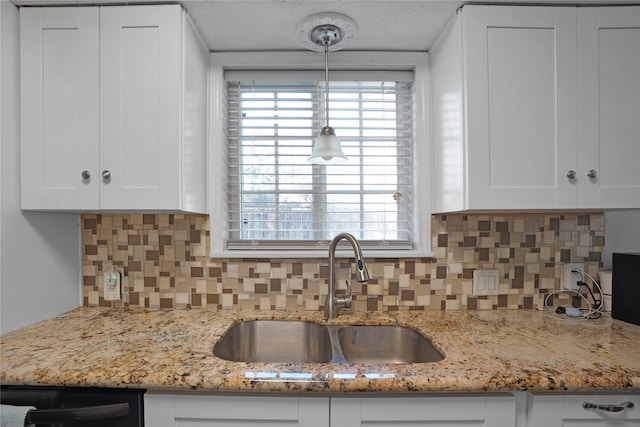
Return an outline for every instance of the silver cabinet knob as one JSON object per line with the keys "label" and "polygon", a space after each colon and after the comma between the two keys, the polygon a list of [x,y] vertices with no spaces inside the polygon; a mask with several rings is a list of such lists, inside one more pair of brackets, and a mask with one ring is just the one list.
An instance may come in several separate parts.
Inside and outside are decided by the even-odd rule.
{"label": "silver cabinet knob", "polygon": [[566,175],[567,178],[571,180],[576,178],[576,172],[573,170],[569,170]]}
{"label": "silver cabinet knob", "polygon": [[598,175],[596,170],[591,169],[587,174],[588,178],[593,179],[595,179],[597,176]]}
{"label": "silver cabinet knob", "polygon": [[109,170],[106,170],[102,171],[102,178],[105,180],[110,180],[111,176],[111,172]]}
{"label": "silver cabinet knob", "polygon": [[83,180],[86,180],[90,179],[91,175],[89,171],[88,170],[84,170],[83,172],[82,170],[81,176]]}

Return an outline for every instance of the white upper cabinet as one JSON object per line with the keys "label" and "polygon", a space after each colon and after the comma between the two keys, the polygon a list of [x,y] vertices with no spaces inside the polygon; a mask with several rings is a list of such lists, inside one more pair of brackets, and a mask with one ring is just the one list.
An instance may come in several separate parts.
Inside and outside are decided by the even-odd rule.
{"label": "white upper cabinet", "polygon": [[[638,57],[638,24],[616,19],[608,8],[466,6],[431,51],[434,147],[434,212],[500,209],[550,209],[640,207],[639,167],[610,171],[608,156],[625,159],[618,165],[638,164],[640,151],[638,138],[640,69]],[[618,50],[609,48],[615,46],[618,40],[604,41],[595,26],[589,29],[582,15],[608,15],[607,28],[623,27],[618,37],[625,42]],[[618,101],[617,90],[623,86],[628,90],[624,103]],[[587,177],[591,170],[595,170],[596,178]],[[637,16],[638,8],[628,7]],[[588,38],[600,40],[586,44]],[[611,132],[606,142],[603,133]],[[599,124],[600,131],[592,129]]]}
{"label": "white upper cabinet", "polygon": [[21,161],[22,205],[24,209],[48,208],[53,209],[93,209],[99,206],[98,176],[99,160],[99,8],[68,8],[20,8],[21,80]]}
{"label": "white upper cabinet", "polygon": [[[609,7],[605,8],[578,8],[578,15],[578,138],[579,142],[577,180],[579,192],[578,202],[580,207],[600,207],[605,208],[640,207],[640,7]],[[594,179],[587,175],[593,170]]]}
{"label": "white upper cabinet", "polygon": [[21,8],[22,146],[22,209],[49,210],[137,210],[206,212],[206,126],[207,52],[179,5],[147,5],[63,8]]}

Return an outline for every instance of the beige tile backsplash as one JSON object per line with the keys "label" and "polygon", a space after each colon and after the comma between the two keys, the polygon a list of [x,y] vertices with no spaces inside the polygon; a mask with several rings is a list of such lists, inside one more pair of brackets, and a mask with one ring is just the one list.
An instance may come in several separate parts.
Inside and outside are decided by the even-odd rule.
{"label": "beige tile backsplash", "polygon": [[[360,311],[532,309],[541,306],[549,292],[559,289],[562,262],[583,262],[589,274],[596,276],[604,249],[604,214],[563,214],[517,214],[493,215],[461,214],[432,216],[432,242],[433,258],[370,258],[364,253],[372,279],[365,285],[353,281],[354,309]],[[83,253],[83,297],[85,306],[124,306],[153,308],[202,309],[321,310],[327,294],[328,263],[326,259],[209,259],[209,219],[207,215],[165,214],[86,214],[81,217]],[[125,302],[111,302],[102,300],[103,272],[113,264],[124,268]],[[473,269],[496,269],[500,272],[499,296],[473,296]],[[343,258],[339,261],[338,276],[341,280],[350,277],[351,261]]]}

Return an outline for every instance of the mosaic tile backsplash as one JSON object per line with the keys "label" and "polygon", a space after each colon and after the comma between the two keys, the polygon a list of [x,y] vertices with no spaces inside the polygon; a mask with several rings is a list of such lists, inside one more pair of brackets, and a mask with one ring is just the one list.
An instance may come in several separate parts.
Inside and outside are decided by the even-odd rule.
{"label": "mosaic tile backsplash", "polygon": [[[433,258],[370,258],[364,253],[371,277],[368,283],[361,284],[353,280],[354,310],[361,311],[534,309],[542,307],[547,294],[560,288],[561,266],[567,262],[583,262],[588,273],[595,277],[602,266],[601,257],[604,250],[604,214],[525,214],[491,215],[461,214],[432,216],[432,242]],[[326,259],[209,259],[209,217],[205,215],[177,214],[83,214],[81,218],[83,254],[83,297],[85,306],[100,306],[219,310],[224,309],[255,310],[321,310],[328,291],[328,263]],[[112,264],[124,269],[124,301],[111,302],[103,299],[103,273]],[[498,295],[473,296],[473,273],[474,269],[496,269],[500,275]],[[351,278],[352,260],[338,260],[337,276],[340,284]],[[570,296],[560,296],[562,304],[569,303]]]}

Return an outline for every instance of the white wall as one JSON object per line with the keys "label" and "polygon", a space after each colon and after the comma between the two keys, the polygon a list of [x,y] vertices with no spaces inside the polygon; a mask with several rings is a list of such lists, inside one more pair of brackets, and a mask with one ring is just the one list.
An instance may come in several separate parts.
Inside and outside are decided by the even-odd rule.
{"label": "white wall", "polygon": [[624,210],[605,212],[605,251],[603,255],[604,269],[609,271],[612,266],[612,254],[615,252],[640,252],[640,208],[633,210]]}
{"label": "white wall", "polygon": [[20,211],[20,180],[19,49],[19,11],[11,2],[1,0],[0,5],[0,42],[1,46],[0,65],[0,333],[4,333],[78,307],[81,300],[81,261],[79,216],[75,214],[24,212]]}

